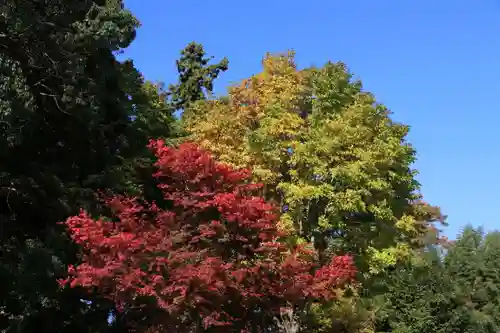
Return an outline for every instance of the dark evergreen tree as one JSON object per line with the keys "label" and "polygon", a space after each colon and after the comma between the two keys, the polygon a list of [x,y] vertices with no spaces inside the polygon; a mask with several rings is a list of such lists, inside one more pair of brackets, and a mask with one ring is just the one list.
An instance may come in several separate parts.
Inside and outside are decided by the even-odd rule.
{"label": "dark evergreen tree", "polygon": [[[99,210],[94,192],[103,188],[119,191],[128,189],[127,161],[145,146],[147,134],[137,130],[148,130],[152,112],[159,109],[149,100],[151,94],[131,62],[119,63],[113,53],[127,46],[134,38],[138,22],[119,0],[72,1],[16,1],[7,0],[0,5],[0,135],[0,313],[0,332],[95,332],[109,329],[107,319],[111,304],[94,298],[91,303],[82,301],[82,295],[78,289],[61,290],[56,282],[57,275],[76,260],[74,248],[67,240],[58,223],[83,206],[96,214]],[[156,114],[168,119],[168,112],[160,110]]]}
{"label": "dark evergreen tree", "polygon": [[474,333],[479,332],[496,332],[500,330],[499,302],[498,295],[495,291],[500,283],[500,266],[496,259],[500,256],[500,244],[498,233],[489,233],[485,235],[482,230],[467,226],[445,258],[445,268],[451,282],[449,296],[458,305],[458,309],[454,311],[453,322],[462,324],[461,331]]}
{"label": "dark evergreen tree", "polygon": [[467,226],[458,238],[444,254],[436,247],[429,247],[426,252],[411,263],[396,268],[385,280],[386,291],[383,297],[383,302],[377,314],[377,332],[430,333],[491,333],[500,331],[500,301],[498,293],[500,282],[500,233],[494,232],[484,235],[482,230]]}
{"label": "dark evergreen tree", "polygon": [[448,299],[445,293],[448,286],[441,261],[437,249],[428,252],[420,258],[416,258],[412,261],[400,266],[387,277],[386,286],[386,292],[383,296],[383,304],[377,313],[377,332],[399,332],[403,333],[448,332],[441,324],[448,322]]}
{"label": "dark evergreen tree", "polygon": [[177,62],[177,68],[179,75],[179,80],[177,84],[169,85],[169,91],[171,102],[176,110],[183,110],[192,103],[197,101],[206,99],[207,95],[213,93],[213,83],[220,73],[228,70],[228,62],[227,58],[222,59],[218,64],[208,65],[214,57],[207,57],[203,45],[193,42],[185,47],[181,52],[181,56]]}

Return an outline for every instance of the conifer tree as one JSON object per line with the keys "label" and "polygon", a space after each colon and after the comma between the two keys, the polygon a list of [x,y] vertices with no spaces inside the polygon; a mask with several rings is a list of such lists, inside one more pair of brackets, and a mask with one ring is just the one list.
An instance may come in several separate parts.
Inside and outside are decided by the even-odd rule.
{"label": "conifer tree", "polygon": [[183,110],[196,101],[205,100],[207,96],[213,92],[213,82],[220,74],[228,69],[228,59],[224,58],[218,63],[209,66],[210,60],[214,57],[207,57],[203,45],[191,41],[182,51],[180,59],[176,61],[179,79],[177,84],[173,84],[169,86],[169,90],[170,100],[176,110]]}
{"label": "conifer tree", "polygon": [[[136,79],[139,75],[131,62],[120,63],[113,54],[128,46],[134,38],[138,22],[119,0],[105,1],[34,1],[4,1],[0,6],[0,127],[0,229],[0,331],[5,332],[83,332],[108,330],[107,316],[112,303],[94,298],[91,303],[83,302],[84,295],[77,289],[61,291],[55,279],[64,272],[64,265],[75,262],[75,247],[66,239],[63,228],[58,223],[83,207],[96,213],[101,208],[95,198],[95,192],[100,189],[125,190],[127,176],[122,171],[123,161],[135,153],[132,134],[134,109],[143,102],[138,100],[142,86]],[[138,107],[145,112],[146,105]]]}

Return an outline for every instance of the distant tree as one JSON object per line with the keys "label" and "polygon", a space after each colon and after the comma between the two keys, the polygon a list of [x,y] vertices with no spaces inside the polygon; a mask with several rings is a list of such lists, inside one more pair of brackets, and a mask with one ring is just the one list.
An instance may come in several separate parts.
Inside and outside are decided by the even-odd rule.
{"label": "distant tree", "polygon": [[500,250],[500,240],[498,232],[485,234],[481,228],[475,228],[467,226],[447,254],[444,261],[447,274],[452,282],[450,286],[450,298],[454,300],[458,307],[454,312],[453,322],[461,324],[457,329],[464,332],[498,332],[500,328],[500,299],[498,299],[498,287],[500,283],[500,265],[495,261],[499,258]]}
{"label": "distant tree", "polygon": [[449,297],[448,291],[450,283],[445,274],[441,260],[437,251],[430,251],[420,260],[410,261],[400,265],[386,277],[385,285],[386,291],[382,298],[382,303],[376,313],[376,332],[422,333],[427,332],[450,332],[447,327],[451,322],[453,302]]}
{"label": "distant tree", "polygon": [[417,260],[400,266],[385,279],[387,289],[383,297],[383,304],[377,313],[377,332],[423,333],[427,332],[446,333],[465,332],[470,333],[483,332],[488,333],[498,332],[500,327],[498,288],[500,281],[500,271],[498,261],[500,250],[500,239],[498,231],[484,235],[482,230],[467,226],[459,237],[446,252],[444,256],[435,248],[426,252],[423,256],[424,260]]}
{"label": "distant tree", "polygon": [[193,42],[185,47],[181,52],[181,58],[176,62],[179,76],[179,80],[177,84],[173,84],[168,87],[171,102],[176,110],[183,110],[194,102],[206,99],[207,95],[213,93],[213,83],[220,73],[228,70],[228,62],[227,58],[222,59],[218,64],[209,65],[210,61],[214,57],[207,57],[203,45]]}

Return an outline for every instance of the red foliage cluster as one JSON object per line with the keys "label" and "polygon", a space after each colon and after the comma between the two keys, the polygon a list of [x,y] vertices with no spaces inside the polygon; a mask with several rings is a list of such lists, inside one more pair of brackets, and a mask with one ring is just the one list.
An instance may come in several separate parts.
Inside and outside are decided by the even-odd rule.
{"label": "red foliage cluster", "polygon": [[155,307],[165,310],[164,316],[168,326],[180,328],[185,317],[194,322],[202,322],[205,327],[229,326],[230,331],[247,328],[253,318],[270,314],[287,304],[300,304],[309,299],[329,299],[335,296],[332,289],[354,278],[355,269],[350,257],[335,257],[328,266],[318,268],[313,264],[312,255],[302,248],[290,250],[277,241],[279,233],[276,227],[276,208],[261,197],[253,195],[258,185],[248,183],[249,171],[235,170],[228,166],[214,161],[210,155],[192,144],[183,144],[176,148],[167,147],[159,140],[149,144],[156,154],[158,172],[155,176],[161,180],[161,189],[171,206],[163,210],[154,203],[148,204],[136,198],[114,197],[106,201],[114,213],[113,220],[103,218],[95,220],[84,212],[65,221],[72,239],[83,247],[83,262],[76,267],[69,267],[69,277],[61,283],[97,289],[118,304],[132,305],[145,299],[153,300]]}

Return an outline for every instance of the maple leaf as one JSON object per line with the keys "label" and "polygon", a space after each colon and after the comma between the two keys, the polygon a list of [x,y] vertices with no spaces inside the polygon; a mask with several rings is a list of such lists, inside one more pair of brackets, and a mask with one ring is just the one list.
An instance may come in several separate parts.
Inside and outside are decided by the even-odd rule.
{"label": "maple leaf", "polygon": [[354,279],[355,270],[352,259],[348,256],[336,257],[326,266],[316,267],[313,253],[304,246],[291,249],[279,242],[280,233],[277,227],[279,211],[256,192],[260,185],[250,183],[250,170],[239,170],[214,160],[211,155],[194,144],[185,143],[176,148],[167,146],[161,141],[152,141],[149,146],[156,154],[158,171],[155,175],[160,181],[164,197],[169,203],[168,209],[134,198],[119,196],[108,198],[105,203],[112,209],[114,222],[101,218],[96,220],[83,211],[65,222],[72,240],[82,247],[82,264],[68,269],[68,278],[60,283],[97,290],[121,305],[126,304],[129,309],[149,307],[162,310],[154,319],[155,324],[179,331],[187,331],[197,325],[234,331],[240,331],[272,324],[272,317],[281,308],[290,304],[300,306],[309,301],[329,300],[335,297],[335,289]]}

